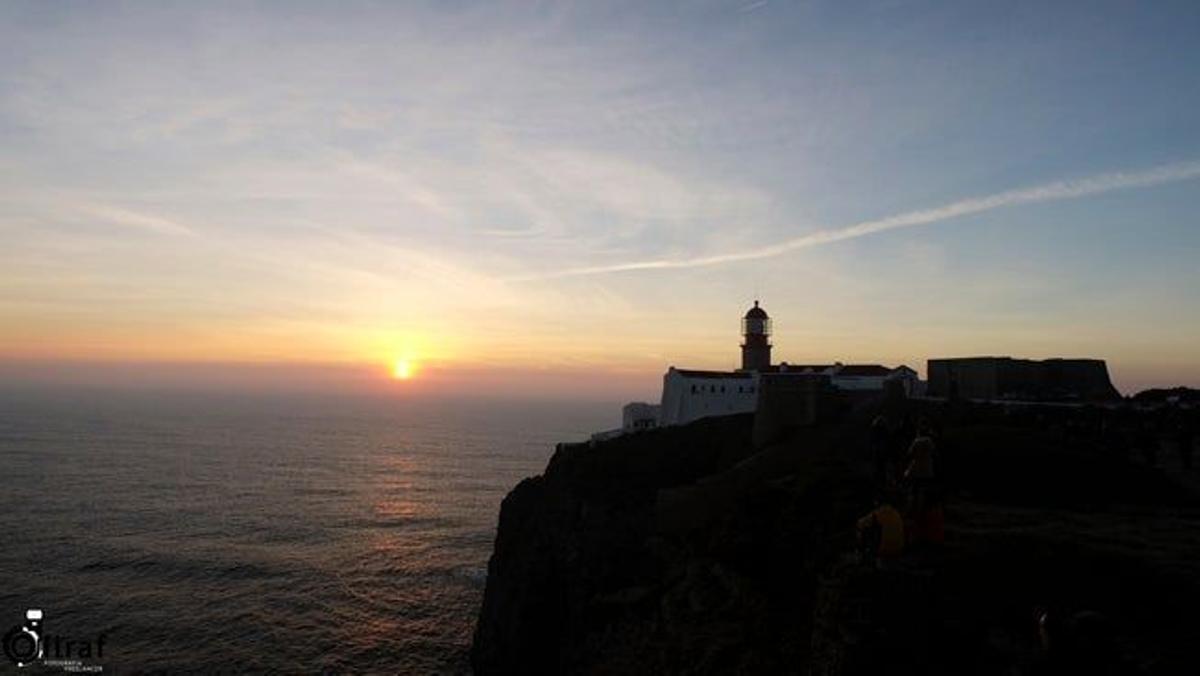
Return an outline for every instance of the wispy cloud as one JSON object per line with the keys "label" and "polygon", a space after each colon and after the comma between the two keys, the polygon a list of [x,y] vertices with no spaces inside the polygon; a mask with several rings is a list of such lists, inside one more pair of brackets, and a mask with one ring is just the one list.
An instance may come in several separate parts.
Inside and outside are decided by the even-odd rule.
{"label": "wispy cloud", "polygon": [[160,234],[179,236],[195,236],[195,232],[190,227],[172,220],[158,216],[107,205],[93,205],[83,209],[87,216],[105,221],[114,224]]}
{"label": "wispy cloud", "polygon": [[523,280],[558,278],[636,271],[704,267],[774,257],[800,249],[847,240],[892,230],[935,223],[1007,207],[1077,198],[1120,190],[1150,186],[1200,177],[1200,160],[1162,166],[1143,171],[1109,173],[1078,179],[1057,181],[1043,185],[1007,191],[985,196],[968,198],[933,208],[908,212],[837,228],[823,229],[770,245],[729,253],[677,259],[659,259],[635,261],[597,266],[571,268],[523,278]]}

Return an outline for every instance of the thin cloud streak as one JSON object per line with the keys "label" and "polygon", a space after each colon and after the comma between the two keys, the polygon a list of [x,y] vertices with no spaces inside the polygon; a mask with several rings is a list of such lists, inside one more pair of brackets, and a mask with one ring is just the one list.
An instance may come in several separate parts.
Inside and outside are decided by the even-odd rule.
{"label": "thin cloud streak", "polygon": [[94,205],[83,210],[86,215],[114,224],[158,234],[176,236],[195,237],[197,233],[189,227],[178,222],[158,216],[106,205]]}
{"label": "thin cloud streak", "polygon": [[1040,186],[1007,191],[987,196],[969,198],[934,208],[908,212],[879,219],[870,220],[839,228],[820,230],[771,245],[738,252],[681,259],[660,259],[567,269],[540,275],[516,278],[510,281],[528,281],[646,270],[661,270],[712,266],[774,257],[797,250],[856,238],[892,230],[935,223],[1007,207],[1077,198],[1126,189],[1138,188],[1193,179],[1200,176],[1200,161],[1189,161],[1136,172],[1116,172],[1079,179],[1057,181]]}

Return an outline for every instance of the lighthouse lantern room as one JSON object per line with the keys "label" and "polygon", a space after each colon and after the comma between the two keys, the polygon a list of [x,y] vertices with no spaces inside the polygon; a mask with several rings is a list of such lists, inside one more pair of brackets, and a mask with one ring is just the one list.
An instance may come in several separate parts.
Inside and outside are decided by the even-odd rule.
{"label": "lighthouse lantern room", "polygon": [[771,332],[771,321],[767,313],[759,306],[759,302],[755,300],[754,305],[745,315],[742,321],[743,342],[742,347],[742,371],[761,371],[770,367],[771,361],[771,345],[769,339]]}

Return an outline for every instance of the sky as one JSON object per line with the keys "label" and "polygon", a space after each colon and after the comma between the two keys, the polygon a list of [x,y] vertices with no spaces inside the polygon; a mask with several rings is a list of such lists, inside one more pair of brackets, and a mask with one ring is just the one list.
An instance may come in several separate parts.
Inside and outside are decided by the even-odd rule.
{"label": "sky", "polygon": [[[930,357],[985,355],[1103,357],[1120,390],[1200,382],[1200,4],[1194,2],[710,2],[175,3],[4,2],[0,9],[0,377],[12,382],[193,384],[654,398],[666,367],[729,368],[738,365],[739,318],[757,297],[773,318],[776,360],[924,365]],[[411,379],[391,379],[396,361],[408,361]]]}

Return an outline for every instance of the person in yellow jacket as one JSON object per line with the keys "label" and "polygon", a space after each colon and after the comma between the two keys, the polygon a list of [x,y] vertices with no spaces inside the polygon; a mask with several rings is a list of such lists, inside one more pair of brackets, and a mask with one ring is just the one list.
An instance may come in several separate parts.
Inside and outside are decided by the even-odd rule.
{"label": "person in yellow jacket", "polygon": [[876,558],[886,560],[898,558],[903,552],[905,543],[904,520],[899,511],[890,504],[882,503],[856,523],[860,545],[864,560],[868,560]]}

